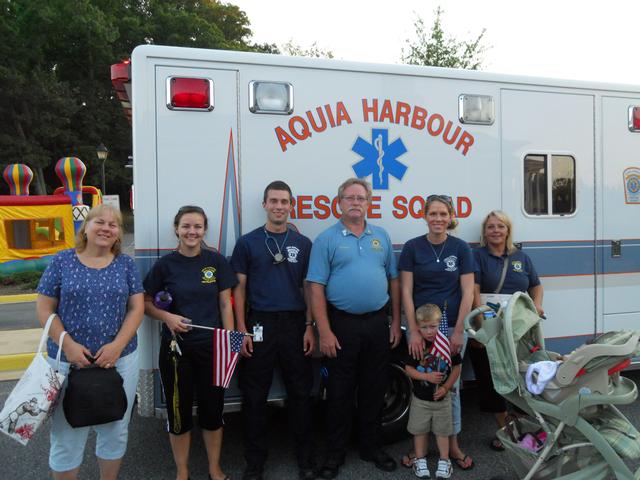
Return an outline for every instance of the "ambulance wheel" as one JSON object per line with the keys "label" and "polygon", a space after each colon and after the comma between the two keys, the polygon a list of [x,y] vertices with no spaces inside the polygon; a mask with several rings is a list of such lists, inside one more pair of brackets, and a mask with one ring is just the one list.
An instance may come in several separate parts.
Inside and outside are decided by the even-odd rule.
{"label": "ambulance wheel", "polygon": [[385,443],[391,443],[406,437],[408,434],[406,429],[408,420],[410,403],[412,392],[412,386],[410,378],[406,374],[403,367],[400,363],[393,362],[389,366],[389,386],[385,395],[382,417],[382,435]]}

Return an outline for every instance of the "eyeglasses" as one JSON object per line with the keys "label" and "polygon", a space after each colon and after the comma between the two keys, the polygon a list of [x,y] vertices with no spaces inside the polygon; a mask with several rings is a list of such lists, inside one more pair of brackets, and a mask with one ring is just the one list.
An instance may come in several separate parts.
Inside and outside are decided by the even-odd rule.
{"label": "eyeglasses", "polygon": [[348,202],[353,203],[357,201],[357,202],[362,203],[367,202],[368,198],[364,196],[360,196],[350,195],[349,196],[345,196],[341,197]]}
{"label": "eyeglasses", "polygon": [[426,201],[429,203],[433,201],[441,201],[450,205],[452,205],[452,197],[448,195],[440,194],[432,194],[427,197]]}

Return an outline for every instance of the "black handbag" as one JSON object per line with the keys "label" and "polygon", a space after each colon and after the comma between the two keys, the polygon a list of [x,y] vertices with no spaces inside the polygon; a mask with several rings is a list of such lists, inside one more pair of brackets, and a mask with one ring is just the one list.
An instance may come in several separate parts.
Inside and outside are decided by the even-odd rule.
{"label": "black handbag", "polygon": [[63,409],[68,423],[75,428],[104,424],[122,419],[127,409],[127,400],[123,385],[123,379],[115,368],[106,369],[94,366],[83,368],[72,368],[67,379],[67,386],[63,401]]}

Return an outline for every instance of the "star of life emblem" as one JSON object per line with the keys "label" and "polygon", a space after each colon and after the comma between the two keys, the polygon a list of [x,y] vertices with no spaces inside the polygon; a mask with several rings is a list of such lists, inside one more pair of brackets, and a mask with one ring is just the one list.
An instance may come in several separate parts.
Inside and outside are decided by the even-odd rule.
{"label": "star of life emblem", "polygon": [[372,174],[372,188],[385,190],[389,188],[389,176],[392,176],[399,180],[402,179],[408,167],[396,159],[408,151],[400,138],[397,139],[390,144],[388,138],[388,129],[372,129],[372,139],[371,143],[366,141],[362,137],[358,137],[351,149],[363,158],[352,166],[357,178],[365,178]]}

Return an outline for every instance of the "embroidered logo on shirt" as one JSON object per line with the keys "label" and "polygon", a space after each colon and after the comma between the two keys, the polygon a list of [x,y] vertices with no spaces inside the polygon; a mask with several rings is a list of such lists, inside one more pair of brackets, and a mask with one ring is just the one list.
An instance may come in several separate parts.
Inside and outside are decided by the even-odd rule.
{"label": "embroidered logo on shirt", "polygon": [[286,248],[287,254],[287,258],[288,262],[292,263],[296,263],[298,262],[297,257],[300,251],[297,247],[293,246],[287,246]]}
{"label": "embroidered logo on shirt", "polygon": [[512,262],[513,271],[518,273],[522,273],[523,271],[523,266],[521,261],[515,260]]}
{"label": "embroidered logo on shirt", "polygon": [[216,270],[214,267],[206,267],[202,269],[202,276],[201,283],[214,283],[216,282],[216,278],[215,274]]}
{"label": "embroidered logo on shirt", "polygon": [[371,248],[374,250],[382,250],[382,245],[380,240],[374,238],[374,239],[371,240]]}
{"label": "embroidered logo on shirt", "polygon": [[451,272],[453,272],[457,270],[457,256],[453,255],[449,256],[444,259],[445,266],[445,270]]}

